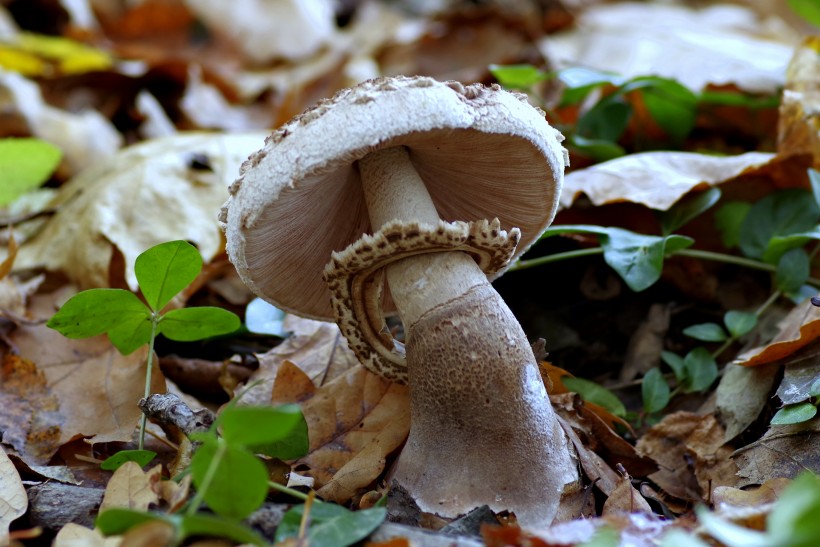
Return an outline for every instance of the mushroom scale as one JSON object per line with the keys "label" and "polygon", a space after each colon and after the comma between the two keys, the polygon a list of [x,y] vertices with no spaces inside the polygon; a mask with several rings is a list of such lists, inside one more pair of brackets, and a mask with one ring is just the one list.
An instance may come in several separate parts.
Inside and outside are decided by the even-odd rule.
{"label": "mushroom scale", "polygon": [[[448,227],[492,226],[516,239],[490,270],[499,272],[538,238],[554,217],[566,159],[560,136],[523,96],[492,87],[401,77],[375,80],[341,92],[283,126],[268,139],[265,148],[247,161],[223,211],[229,255],[249,288],[280,307],[308,317],[324,318],[333,314],[331,300],[342,318],[363,323],[360,329],[389,352],[392,340],[383,336],[379,295],[383,275],[406,331],[406,366],[411,398],[411,431],[392,476],[411,494],[422,510],[452,517],[485,503],[495,510],[512,510],[524,525],[545,525],[553,521],[565,492],[578,484],[578,473],[569,444],[553,412],[533,354],[522,329],[473,257],[495,252],[473,248],[456,235],[450,240],[428,236]],[[387,237],[406,238],[390,255],[365,258],[358,250]],[[350,293],[333,301],[327,288],[316,283],[335,250],[327,275],[335,293],[340,286]]]}

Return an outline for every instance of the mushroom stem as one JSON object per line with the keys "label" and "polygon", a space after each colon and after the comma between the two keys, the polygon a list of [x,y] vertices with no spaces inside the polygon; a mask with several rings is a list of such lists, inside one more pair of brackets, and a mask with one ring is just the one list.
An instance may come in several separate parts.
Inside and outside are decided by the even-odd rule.
{"label": "mushroom stem", "polygon": [[[407,333],[407,360],[411,401],[411,431],[393,476],[412,495],[422,510],[452,517],[485,503],[495,510],[513,510],[522,523],[533,525],[549,524],[555,516],[565,486],[578,480],[577,470],[539,374],[533,352],[519,323],[472,258],[461,252],[441,252],[405,258],[387,266],[387,280]],[[374,152],[358,162],[372,226],[380,226],[393,219],[434,224],[439,216],[422,180],[414,168],[407,149],[396,147]]]}

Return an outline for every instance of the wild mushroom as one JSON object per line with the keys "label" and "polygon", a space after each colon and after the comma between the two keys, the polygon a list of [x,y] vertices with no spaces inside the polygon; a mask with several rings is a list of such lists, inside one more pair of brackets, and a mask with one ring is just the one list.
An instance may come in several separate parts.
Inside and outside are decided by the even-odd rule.
{"label": "wild mushroom", "polygon": [[[269,137],[265,147],[246,162],[222,213],[230,256],[242,278],[253,291],[279,307],[307,317],[336,320],[364,365],[393,380],[410,382],[412,430],[392,475],[426,511],[453,517],[485,503],[495,510],[512,510],[525,525],[552,522],[565,486],[577,484],[578,474],[568,443],[552,410],[530,346],[516,318],[488,282],[536,240],[554,216],[566,159],[560,136],[521,95],[479,85],[468,86],[421,77],[376,79],[341,92],[288,122]],[[382,314],[395,306],[405,327],[405,346],[392,339]],[[389,290],[382,294],[385,276]]]}

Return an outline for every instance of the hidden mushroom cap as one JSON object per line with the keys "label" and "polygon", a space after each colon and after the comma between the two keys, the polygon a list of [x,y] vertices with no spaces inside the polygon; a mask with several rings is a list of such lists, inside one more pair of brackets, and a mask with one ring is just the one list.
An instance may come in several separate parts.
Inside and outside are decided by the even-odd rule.
{"label": "hidden mushroom cap", "polygon": [[539,237],[555,215],[567,153],[559,143],[564,138],[546,122],[543,112],[529,104],[524,95],[478,84],[465,86],[457,82],[439,82],[427,77],[397,77],[372,80],[340,92],[289,121],[268,137],[264,148],[245,161],[239,178],[230,188],[231,195],[219,216],[226,232],[228,253],[242,279],[254,292],[280,308],[307,317],[326,320],[334,319],[329,290],[321,276],[333,251],[341,251],[367,233],[372,233],[380,227],[371,227],[356,162],[374,150],[399,146],[407,148],[413,165],[424,182],[440,216],[445,221],[475,221],[498,218],[503,230],[520,229],[520,243],[512,258],[519,256]]}

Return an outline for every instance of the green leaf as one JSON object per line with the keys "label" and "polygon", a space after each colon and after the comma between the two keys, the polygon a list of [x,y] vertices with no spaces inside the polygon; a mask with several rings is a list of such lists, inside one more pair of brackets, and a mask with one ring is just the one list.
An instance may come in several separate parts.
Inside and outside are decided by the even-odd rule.
{"label": "green leaf", "polygon": [[603,407],[616,416],[622,417],[626,415],[626,410],[622,402],[609,390],[598,384],[588,380],[577,378],[564,377],[561,381],[568,390],[579,394],[584,400],[598,405]]}
{"label": "green leaf", "polygon": [[246,447],[256,453],[260,453],[286,460],[300,457],[307,454],[309,448],[306,421],[298,405],[289,404],[277,407],[260,407],[256,406],[242,407],[233,406],[225,409],[218,418],[222,428],[223,437],[229,444]]}
{"label": "green leaf", "polygon": [[652,76],[635,78],[624,86],[622,92],[627,92],[634,88],[640,89],[644,102],[651,117],[675,142],[682,142],[689,134],[694,126],[698,97],[687,88],[674,80]]}
{"label": "green leaf", "polygon": [[729,337],[723,328],[723,327],[715,323],[703,323],[701,324],[691,325],[683,330],[683,334],[690,337],[701,341],[712,342],[719,342],[724,341]]}
{"label": "green leaf", "polygon": [[667,351],[661,351],[661,358],[674,372],[676,379],[679,383],[684,383],[687,373],[687,371],[684,358],[674,353]]}
{"label": "green leaf", "polygon": [[644,376],[642,384],[642,392],[643,408],[645,413],[650,414],[657,412],[665,408],[670,399],[670,389],[660,370],[656,366],[647,372]]}
{"label": "green leaf", "polygon": [[820,240],[820,226],[816,226],[811,230],[783,236],[775,236],[771,238],[763,255],[762,260],[771,264],[776,264],[787,251],[803,247],[810,241],[815,240]]}
{"label": "green leaf", "polygon": [[34,138],[2,138],[0,142],[0,194],[0,207],[9,204],[27,192],[40,186],[49,179],[51,175],[58,166],[62,156],[61,150],[50,143]]}
{"label": "green leaf", "polygon": [[598,162],[606,161],[626,155],[625,149],[616,143],[606,140],[585,138],[579,135],[570,135],[567,140],[567,146],[572,148],[573,150],[589,157]]}
{"label": "green leaf", "polygon": [[775,275],[775,283],[778,289],[784,293],[789,294],[799,290],[801,286],[805,283],[810,274],[810,260],[806,252],[800,248],[791,250],[783,254],[778,263]]}
{"label": "green leaf", "polygon": [[101,465],[101,469],[114,471],[127,462],[131,461],[137,463],[140,467],[144,467],[156,457],[157,453],[149,450],[121,450],[103,461]]}
{"label": "green leaf", "polygon": [[261,506],[267,494],[268,473],[263,463],[252,454],[239,447],[235,447],[222,440],[216,441],[211,440],[203,443],[196,451],[191,461],[191,470],[193,481],[198,490],[202,488],[212,462],[218,457],[217,468],[204,494],[205,501],[212,510],[222,516],[237,519],[243,519]]}
{"label": "green leaf", "polygon": [[729,332],[733,337],[738,338],[750,332],[757,324],[758,318],[754,313],[748,312],[744,312],[732,310],[727,312],[724,316],[724,324]]}
{"label": "green leaf", "polygon": [[[810,167],[808,171],[809,171],[809,183],[811,183],[811,192],[814,197],[814,202],[820,207],[820,172]],[[820,1],[816,4],[820,7]]]}
{"label": "green leaf", "polygon": [[711,105],[734,106],[744,107],[753,110],[775,108],[779,105],[777,96],[757,96],[731,91],[719,91],[709,90],[701,92],[698,99],[701,105]]}
{"label": "green leaf", "polygon": [[129,291],[118,289],[91,289],[77,294],[70,298],[52,318],[48,321],[47,326],[72,339],[92,337],[102,334],[138,318],[150,318],[150,312],[137,296]]}
{"label": "green leaf", "polygon": [[738,246],[740,242],[740,237],[741,227],[744,221],[752,207],[752,205],[746,202],[729,202],[718,209],[715,214],[715,221],[716,227],[721,234],[721,239],[724,246],[731,249]]}
{"label": "green leaf", "polygon": [[740,247],[743,253],[752,258],[762,258],[769,245],[770,240],[776,236],[783,236],[811,231],[817,224],[820,213],[820,208],[808,191],[800,189],[788,189],[778,191],[766,196],[753,205],[741,226],[740,235]]}
{"label": "green leaf", "polygon": [[773,425],[784,425],[800,423],[810,420],[817,414],[817,407],[810,402],[805,402],[797,404],[784,406],[774,415],[770,423]]}
{"label": "green leaf", "polygon": [[[328,503],[313,503],[310,513],[310,519],[311,525],[308,531],[308,540],[311,547],[345,547],[355,544],[370,535],[386,518],[386,509],[382,507],[356,511],[350,511],[340,506]],[[287,538],[297,536],[304,511],[304,505],[298,505],[286,512],[276,531],[275,542],[278,543]]]}
{"label": "green leaf", "polygon": [[578,104],[587,97],[592,90],[608,84],[618,86],[623,83],[623,78],[616,74],[596,70],[583,67],[570,67],[558,71],[557,75],[567,88],[563,92],[559,107],[563,107]]}
{"label": "green leaf", "polygon": [[789,7],[802,18],[808,22],[816,26],[820,26],[820,3],[816,0],[787,0]]}
{"label": "green leaf", "polygon": [[812,397],[816,397],[820,396],[820,378],[817,378],[812,384],[809,390],[809,396]]}
{"label": "green leaf", "polygon": [[202,269],[202,258],[197,249],[187,242],[178,240],[159,244],[147,250],[138,256],[135,262],[135,274],[143,294],[149,306],[155,311],[159,311],[167,305],[173,297],[184,289],[195,279]]}
{"label": "green leaf", "polygon": [[507,88],[518,89],[529,89],[534,85],[551,77],[551,74],[543,71],[529,64],[507,65],[499,65],[493,64],[489,66],[489,71],[498,82],[503,86]]}
{"label": "green leaf", "polygon": [[713,206],[721,198],[721,192],[717,187],[712,187],[707,190],[685,198],[679,201],[667,211],[659,213],[662,235],[668,235],[680,228]]}
{"label": "green leaf", "polygon": [[111,508],[103,511],[99,514],[95,521],[95,527],[99,529],[102,534],[107,536],[112,535],[122,535],[132,528],[148,522],[155,521],[170,522],[162,515],[121,508]]}
{"label": "green leaf", "polygon": [[231,333],[240,328],[241,322],[238,316],[224,309],[216,307],[194,307],[172,310],[163,315],[159,324],[159,332],[171,340],[180,341],[193,341],[200,340],[210,337]]}
{"label": "green leaf", "polygon": [[113,345],[124,355],[128,355],[140,347],[150,342],[152,327],[152,320],[150,316],[139,317],[133,316],[122,322],[117,326],[109,330],[108,336]]}
{"label": "green leaf", "polygon": [[615,142],[619,139],[627,127],[633,111],[632,106],[628,103],[619,94],[613,94],[603,99],[596,104],[578,120],[576,128],[577,134],[589,138]]}
{"label": "green leaf", "polygon": [[684,363],[686,371],[686,386],[685,393],[700,392],[709,388],[718,376],[718,369],[717,364],[711,354],[704,347],[697,347],[690,351],[684,359]]}
{"label": "green leaf", "polygon": [[780,545],[792,547],[815,547],[820,536],[820,486],[820,479],[814,474],[810,472],[803,472],[792,481],[781,494],[767,518],[767,531],[771,541],[770,545]]}
{"label": "green leaf", "polygon": [[192,515],[172,515],[171,518],[180,530],[180,535],[182,539],[198,536],[208,537],[213,536],[226,538],[241,544],[249,544],[261,546],[268,545],[264,538],[251,529],[234,520],[203,513]]}

